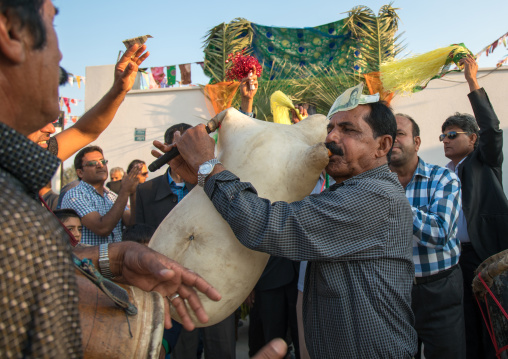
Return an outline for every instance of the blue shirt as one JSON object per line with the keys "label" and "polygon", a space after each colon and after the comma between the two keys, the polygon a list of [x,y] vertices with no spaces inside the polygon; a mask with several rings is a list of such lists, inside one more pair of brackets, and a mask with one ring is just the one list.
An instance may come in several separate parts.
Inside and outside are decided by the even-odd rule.
{"label": "blue shirt", "polygon": [[[116,194],[104,187],[104,196],[100,195],[93,186],[81,180],[78,185],[67,192],[62,201],[61,208],[70,208],[75,210],[81,218],[92,212],[97,212],[102,216],[109,212],[117,198]],[[95,245],[106,243],[120,242],[122,239],[122,221],[120,220],[110,234],[106,237],[99,236],[83,225],[81,242],[84,244]]]}
{"label": "blue shirt", "polygon": [[184,182],[177,184],[172,178],[170,174],[170,171],[167,172],[169,185],[172,192],[178,196],[178,202],[179,202],[190,192]]}
{"label": "blue shirt", "polygon": [[412,179],[405,188],[406,195],[411,205],[413,216],[413,258],[415,266],[415,277],[422,277],[432,275],[456,265],[460,255],[460,247],[457,235],[457,226],[461,205],[460,186],[458,177],[452,172],[446,168],[439,166],[428,164],[419,158],[419,162]]}

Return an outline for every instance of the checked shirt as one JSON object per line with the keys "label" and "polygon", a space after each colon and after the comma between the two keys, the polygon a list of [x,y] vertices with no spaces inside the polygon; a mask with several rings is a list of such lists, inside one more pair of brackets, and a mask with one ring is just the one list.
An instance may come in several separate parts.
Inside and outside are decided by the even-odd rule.
{"label": "checked shirt", "polygon": [[[109,212],[113,206],[117,198],[115,193],[104,187],[104,196],[100,195],[93,186],[81,180],[78,185],[67,192],[62,201],[61,208],[70,208],[76,211],[81,218],[92,212],[97,212],[102,216]],[[118,242],[122,240],[122,221],[121,218],[111,233],[106,237],[99,236],[83,225],[81,243],[91,245],[98,245],[108,243]]]}
{"label": "checked shirt", "polygon": [[239,241],[248,248],[297,261],[309,260],[305,281],[303,311],[306,343],[312,358],[411,358],[416,351],[417,337],[413,326],[414,318],[411,308],[411,292],[414,270],[411,253],[412,243],[412,222],[411,209],[396,175],[390,173],[387,165],[383,165],[342,182],[319,194],[307,196],[303,200],[291,203],[270,201],[258,197],[256,191],[250,183],[242,183],[232,172],[224,171],[209,178],[205,185],[205,191],[218,211],[229,224]]}
{"label": "checked shirt", "polygon": [[2,189],[0,196],[0,358],[79,358],[83,357],[78,307],[78,291],[70,251],[69,238],[53,215],[40,204],[33,196],[50,180],[60,163],[57,158],[5,124],[0,123],[0,185]]}
{"label": "checked shirt", "polygon": [[413,256],[415,267],[415,277],[422,277],[432,275],[456,265],[460,255],[460,245],[457,236],[457,226],[461,205],[460,186],[457,176],[451,171],[444,167],[428,164],[420,158],[412,179],[408,184],[405,189],[413,214]]}

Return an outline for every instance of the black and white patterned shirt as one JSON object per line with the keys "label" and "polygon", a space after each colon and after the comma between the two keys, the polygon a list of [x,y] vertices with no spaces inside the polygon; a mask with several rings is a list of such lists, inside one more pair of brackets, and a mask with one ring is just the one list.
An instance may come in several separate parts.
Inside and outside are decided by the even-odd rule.
{"label": "black and white patterned shirt", "polygon": [[206,182],[205,191],[217,209],[229,224],[237,237],[248,248],[297,261],[308,260],[309,264],[306,272],[303,309],[306,345],[312,358],[411,358],[416,351],[417,336],[413,326],[414,318],[411,308],[411,291],[414,274],[412,255],[412,215],[410,206],[396,175],[390,172],[386,164],[330,187],[329,191],[307,197],[301,201],[291,203],[270,201],[260,198],[251,184],[240,182],[236,176],[226,170],[212,177]]}
{"label": "black and white patterned shirt", "polygon": [[41,206],[34,196],[49,181],[59,165],[59,160],[50,153],[4,124],[0,122],[0,185],[2,189],[0,199],[0,358],[82,358],[81,335],[78,308],[78,291],[71,257],[68,237],[51,213]]}

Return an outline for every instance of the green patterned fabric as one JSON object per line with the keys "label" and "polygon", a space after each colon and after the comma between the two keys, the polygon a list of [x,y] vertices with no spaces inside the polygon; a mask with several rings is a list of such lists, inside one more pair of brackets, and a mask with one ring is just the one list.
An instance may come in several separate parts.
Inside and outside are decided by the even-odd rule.
{"label": "green patterned fabric", "polygon": [[[332,66],[337,70],[362,72],[359,67],[355,68],[355,56],[360,56],[356,48],[357,42],[352,38],[351,33],[345,25],[346,19],[311,28],[287,28],[266,26],[250,23],[254,34],[252,44],[253,54],[264,67],[262,77],[264,79],[269,79],[271,73],[277,73],[279,78],[293,78],[298,72],[293,71],[293,67],[306,67],[312,64],[325,68]],[[286,66],[277,65],[284,61]]]}

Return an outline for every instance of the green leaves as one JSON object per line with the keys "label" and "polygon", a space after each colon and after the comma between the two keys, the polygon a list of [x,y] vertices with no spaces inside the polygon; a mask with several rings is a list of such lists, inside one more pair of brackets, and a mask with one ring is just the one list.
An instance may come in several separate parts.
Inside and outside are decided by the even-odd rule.
{"label": "green leaves", "polygon": [[402,33],[395,37],[398,27],[398,21],[400,20],[396,12],[399,9],[393,8],[391,4],[382,6],[377,17],[371,9],[365,6],[358,6],[349,11],[349,16],[346,24],[358,42],[358,47],[355,52],[356,62],[364,73],[375,72],[379,71],[380,65],[384,62],[393,60],[400,52],[404,50],[405,46],[402,46],[400,38]]}
{"label": "green leaves", "polygon": [[249,21],[241,18],[237,18],[229,23],[223,23],[213,28],[205,35],[204,46],[204,71],[207,76],[211,77],[211,83],[214,83],[226,81],[226,73],[231,63],[227,61],[229,55],[245,49],[244,53],[247,54],[251,51],[249,47],[252,41],[253,32]]}

